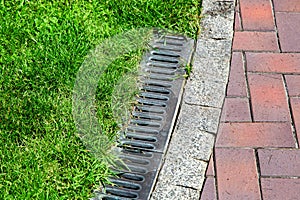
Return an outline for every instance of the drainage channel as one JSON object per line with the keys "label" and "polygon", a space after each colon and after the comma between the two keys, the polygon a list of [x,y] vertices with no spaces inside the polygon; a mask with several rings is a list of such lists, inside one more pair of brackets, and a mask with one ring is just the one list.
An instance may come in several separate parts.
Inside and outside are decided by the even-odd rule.
{"label": "drainage channel", "polygon": [[113,169],[118,176],[110,178],[112,185],[105,185],[101,193],[96,193],[97,199],[113,200],[138,199],[149,199],[155,183],[159,170],[174,124],[181,98],[184,83],[185,67],[190,61],[194,43],[192,40],[180,35],[167,34],[156,32],[153,37],[150,51],[145,54],[143,60],[140,65],[143,72],[140,78],[142,84],[137,101],[137,105],[134,107],[128,127],[127,127],[118,147],[120,162],[117,169]]}

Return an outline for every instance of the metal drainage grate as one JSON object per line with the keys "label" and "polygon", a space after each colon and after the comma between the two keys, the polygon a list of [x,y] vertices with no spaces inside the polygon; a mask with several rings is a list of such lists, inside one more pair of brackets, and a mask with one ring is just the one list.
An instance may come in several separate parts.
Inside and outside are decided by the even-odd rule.
{"label": "metal drainage grate", "polygon": [[174,123],[184,82],[184,73],[185,75],[184,65],[189,62],[194,44],[192,40],[182,36],[174,35],[164,35],[157,32],[154,35],[152,47],[151,51],[146,54],[141,64],[144,74],[141,78],[142,83],[142,87],[137,101],[138,103],[133,110],[131,120],[124,134],[119,147],[120,154],[119,155],[123,163],[119,163],[120,168],[114,169],[118,176],[110,179],[113,185],[106,185],[102,192],[97,197],[108,200],[131,199],[149,199],[154,184],[158,174],[158,170],[160,166]]}

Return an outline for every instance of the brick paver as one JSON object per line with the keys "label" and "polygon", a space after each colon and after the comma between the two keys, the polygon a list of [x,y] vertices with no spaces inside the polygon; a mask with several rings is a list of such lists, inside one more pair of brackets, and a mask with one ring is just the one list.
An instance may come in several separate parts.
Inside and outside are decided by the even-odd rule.
{"label": "brick paver", "polygon": [[247,31],[243,32],[235,32],[233,42],[233,50],[238,50],[257,51],[272,51],[277,52],[279,51],[276,34],[275,32],[252,32]]}
{"label": "brick paver", "polygon": [[241,19],[240,13],[236,12],[235,15],[235,22],[234,27],[235,31],[241,31],[242,30]]}
{"label": "brick paver", "polygon": [[259,149],[258,152],[260,169],[262,177],[263,176],[299,176],[300,174],[300,169],[299,165],[300,161],[300,150],[298,149]]}
{"label": "brick paver", "polygon": [[231,68],[227,90],[227,96],[234,96],[243,97],[247,97],[247,92],[245,74],[243,59],[243,56],[241,52],[233,52],[232,57],[231,64]]}
{"label": "brick paver", "polygon": [[204,187],[201,194],[201,199],[204,200],[215,200],[217,199],[216,195],[216,191],[215,178],[211,177],[210,177],[206,179]]}
{"label": "brick paver", "polygon": [[259,199],[260,195],[258,179],[258,175],[256,167],[255,155],[253,150],[249,149],[231,149],[219,148],[215,150],[216,158],[216,167],[217,175],[218,191],[219,199],[230,199],[234,200],[249,199]]}
{"label": "brick paver", "polygon": [[295,143],[292,132],[291,127],[289,123],[221,123],[218,133],[217,140],[215,146],[218,147],[295,147]]}
{"label": "brick paver", "polygon": [[261,181],[262,195],[264,200],[297,200],[299,199],[300,191],[300,179],[279,179],[267,178],[263,178]]}
{"label": "brick paver", "polygon": [[288,105],[283,79],[281,75],[261,74],[249,74],[248,77],[250,91],[251,103],[252,101],[253,117],[254,121],[290,121],[289,110]]}
{"label": "brick paver", "polygon": [[250,112],[249,102],[248,98],[226,98],[224,104],[224,106],[222,112],[221,121],[232,122],[243,122],[241,121],[249,122],[251,121],[251,117]]}
{"label": "brick paver", "polygon": [[296,132],[297,134],[298,142],[300,142],[300,98],[291,98],[291,102],[292,114],[295,125]]}
{"label": "brick paver", "polygon": [[[300,98],[300,76],[298,75],[286,75],[285,77],[287,85],[287,88],[289,96],[299,96]],[[300,64],[299,62],[298,69],[300,65]]]}
{"label": "brick paver", "polygon": [[214,149],[215,156],[211,158],[206,174],[207,180],[205,184],[201,199],[212,199],[216,197],[220,200],[244,199],[263,200],[295,200],[300,198],[300,151],[299,147],[300,137],[300,0],[237,0],[237,6],[235,10],[235,22],[231,66],[227,90]]}
{"label": "brick paver", "polygon": [[299,38],[300,32],[300,13],[276,13],[277,26],[278,28],[279,38],[281,46],[283,52],[300,52],[300,36]]}
{"label": "brick paver", "polygon": [[271,5],[271,1],[269,0],[240,0],[240,6],[243,25],[244,30],[262,30],[266,31],[269,30],[274,30],[274,22]]}
{"label": "brick paver", "polygon": [[254,72],[266,72],[287,73],[300,73],[300,54],[290,53],[282,53],[284,54],[276,53],[246,53],[247,69],[247,71]]}
{"label": "brick paver", "polygon": [[273,0],[274,4],[274,7],[275,11],[288,12],[300,12],[300,0]]}
{"label": "brick paver", "polygon": [[208,165],[206,173],[206,176],[215,176],[214,164],[213,157],[213,153],[212,155]]}

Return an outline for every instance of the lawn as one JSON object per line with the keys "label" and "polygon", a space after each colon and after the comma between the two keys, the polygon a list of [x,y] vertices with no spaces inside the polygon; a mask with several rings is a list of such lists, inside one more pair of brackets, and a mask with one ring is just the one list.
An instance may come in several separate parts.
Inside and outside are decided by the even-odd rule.
{"label": "lawn", "polygon": [[[13,0],[9,1],[1,0],[0,5],[0,195],[2,199],[86,199],[93,196],[93,192],[101,183],[106,181],[110,173],[107,161],[97,159],[87,150],[78,136],[72,115],[72,94],[77,72],[91,49],[106,39],[130,29],[141,27],[159,27],[185,34],[195,38],[199,29],[200,0],[95,0]],[[123,75],[136,67],[140,60],[141,52],[134,52],[114,61],[107,69],[105,74],[99,81],[97,93],[97,115],[104,134],[114,143],[118,126],[111,109],[112,93],[115,86]]]}

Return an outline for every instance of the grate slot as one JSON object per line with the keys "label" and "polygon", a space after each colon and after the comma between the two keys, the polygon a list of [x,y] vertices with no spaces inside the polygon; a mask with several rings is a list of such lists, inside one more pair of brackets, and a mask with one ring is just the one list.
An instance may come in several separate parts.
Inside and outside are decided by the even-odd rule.
{"label": "grate slot", "polygon": [[122,152],[127,155],[131,155],[145,157],[150,158],[154,155],[150,152],[144,151],[140,149],[123,149]]}
{"label": "grate slot", "polygon": [[137,119],[133,119],[129,122],[132,124],[135,124],[141,126],[155,127],[159,127],[161,126],[160,123],[150,121]]}
{"label": "grate slot", "polygon": [[122,172],[124,173],[119,173],[118,176],[124,179],[135,181],[139,182],[143,182],[144,181],[144,177],[140,175],[135,174],[126,172]]}
{"label": "grate slot", "polygon": [[173,35],[166,35],[165,38],[171,39],[175,40],[186,41],[186,38],[178,35],[179,36]]}
{"label": "grate slot", "polygon": [[106,195],[102,197],[102,200],[124,200],[124,198],[121,199],[120,197],[108,195]]}
{"label": "grate slot", "polygon": [[152,137],[156,137],[157,133],[149,132],[151,133],[144,131],[145,132],[137,131],[132,130],[134,131],[129,131],[129,130],[125,133],[128,134],[128,133],[131,134],[146,135],[152,135]]}
{"label": "grate slot", "polygon": [[144,165],[149,165],[150,162],[148,162],[150,161],[142,158],[131,157],[128,155],[120,155],[120,158],[124,159],[122,160],[130,163],[132,163]]}
{"label": "grate slot", "polygon": [[179,62],[178,60],[171,57],[156,55],[154,55],[150,57],[149,60],[151,61],[155,61],[167,63],[174,63],[178,64]]}
{"label": "grate slot", "polygon": [[152,46],[156,49],[158,49],[170,51],[181,52],[182,48],[180,45],[180,47],[173,45],[175,46],[166,45],[162,43],[156,43],[156,44]]}
{"label": "grate slot", "polygon": [[168,63],[177,63],[175,64],[179,63],[179,62],[178,58],[176,58],[168,56],[157,55],[153,55],[149,57],[149,60],[152,61],[164,62],[165,64],[165,62]]}
{"label": "grate slot", "polygon": [[179,46],[183,46],[184,41],[178,40],[174,40],[170,38],[162,38],[162,39],[155,41],[160,44],[164,44],[165,46],[170,45],[170,46],[174,46],[178,47]]}
{"label": "grate slot", "polygon": [[137,112],[134,112],[132,113],[133,117],[135,117],[137,119],[145,119],[152,120],[161,121],[164,119],[160,116],[153,115],[149,115],[148,113]]}
{"label": "grate slot", "polygon": [[129,198],[134,199],[132,198],[136,198],[138,197],[137,193],[132,192],[124,190],[109,186],[106,186],[106,193],[109,194],[121,197]]}
{"label": "grate slot", "polygon": [[171,82],[174,81],[175,77],[176,76],[172,76],[164,75],[165,76],[154,74],[150,74],[149,77],[150,79],[157,80],[167,81]]}
{"label": "grate slot", "polygon": [[165,107],[167,106],[165,102],[155,101],[148,100],[142,99],[137,99],[137,102],[143,105],[154,106]]}
{"label": "grate slot", "polygon": [[133,132],[140,132],[144,133],[155,134],[155,135],[159,134],[159,131],[157,130],[149,129],[141,127],[133,126],[135,127],[130,126],[126,129]]}
{"label": "grate slot", "polygon": [[121,157],[123,161],[128,163],[132,163],[144,165],[149,165],[150,161],[149,163],[149,160],[144,159],[140,158],[131,157],[127,155],[120,155],[120,159]]}
{"label": "grate slot", "polygon": [[147,92],[143,92],[138,95],[141,97],[143,97],[148,99],[152,99],[164,101],[168,101],[170,99],[166,96],[164,96],[161,94],[159,95]]}
{"label": "grate slot", "polygon": [[149,142],[157,142],[157,138],[152,136],[144,136],[137,134],[130,133],[126,133],[126,137],[129,139],[133,139],[138,140]]}
{"label": "grate slot", "polygon": [[121,143],[122,146],[129,146],[135,148],[139,148],[151,150],[155,149],[155,146],[151,144],[147,143],[144,143],[135,141],[123,140]]}
{"label": "grate slot", "polygon": [[176,71],[177,70],[171,70],[173,71],[162,69],[150,68],[152,69],[146,69],[145,71],[149,73],[163,74],[168,75],[175,75]]}
{"label": "grate slot", "polygon": [[176,71],[175,68],[176,70],[179,66],[179,64],[178,63],[174,63],[160,62],[152,60],[152,61],[147,63],[147,66],[150,67],[160,68],[169,70],[171,72]]}
{"label": "grate slot", "polygon": [[129,171],[133,173],[146,174],[147,173],[147,169],[142,167],[137,167],[129,164],[128,163],[126,167],[130,170]]}
{"label": "grate slot", "polygon": [[142,187],[138,184],[122,180],[111,178],[108,180],[113,183],[115,185],[121,188],[125,188],[135,190],[140,190],[141,188]]}
{"label": "grate slot", "polygon": [[177,58],[181,57],[180,56],[180,55],[171,51],[167,51],[157,50],[155,51],[151,51],[151,54],[154,55],[167,56]]}
{"label": "grate slot", "polygon": [[172,86],[172,84],[159,81],[155,81],[150,79],[151,80],[147,79],[149,80],[145,80],[144,83],[145,85],[150,86],[154,86],[166,88],[171,88]]}
{"label": "grate slot", "polygon": [[164,88],[160,87],[153,87],[147,86],[143,86],[142,89],[143,90],[150,92],[158,93],[163,94],[169,94],[171,93],[169,89]]}
{"label": "grate slot", "polygon": [[165,110],[152,107],[140,106],[136,106],[135,109],[136,112],[141,112],[160,114],[165,114]]}

